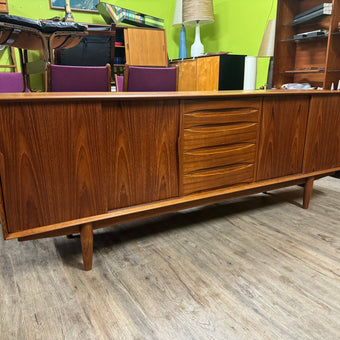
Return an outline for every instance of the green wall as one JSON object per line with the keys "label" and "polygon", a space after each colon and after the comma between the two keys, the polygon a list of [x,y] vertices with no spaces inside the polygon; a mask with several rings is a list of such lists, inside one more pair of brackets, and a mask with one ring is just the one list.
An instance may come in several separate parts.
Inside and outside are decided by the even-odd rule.
{"label": "green wall", "polygon": [[[226,51],[235,54],[257,55],[265,27],[268,20],[275,18],[277,0],[214,0],[214,4],[215,22],[201,27],[201,39],[205,48],[205,52],[215,52]],[[172,27],[172,21],[175,4],[175,0],[148,0],[144,1],[138,0],[106,0],[106,2],[112,4],[165,19],[165,26],[167,34],[168,52],[169,58],[173,59],[178,57],[178,45],[180,29]],[[36,0],[32,1],[22,0],[8,0],[9,10],[9,14],[26,17],[33,19],[50,18],[57,16],[64,17],[64,11],[50,9],[49,0]],[[96,23],[105,23],[100,15],[80,12],[73,12],[74,19],[79,22]],[[258,70],[257,85],[260,86],[266,82],[266,75],[269,61],[262,57],[258,62]],[[190,47],[194,39],[194,28],[187,28],[187,43],[188,57],[190,54]],[[8,63],[8,54],[5,52],[0,52],[0,63],[4,64]],[[41,77],[33,79],[33,87],[38,89],[41,88]],[[38,59],[38,52],[30,52],[30,59]]]}

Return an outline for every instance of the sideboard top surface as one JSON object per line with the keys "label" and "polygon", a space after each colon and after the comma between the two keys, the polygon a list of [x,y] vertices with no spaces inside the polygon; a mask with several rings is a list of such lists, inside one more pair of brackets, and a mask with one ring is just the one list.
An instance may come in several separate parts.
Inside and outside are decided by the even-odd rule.
{"label": "sideboard top surface", "polygon": [[105,92],[71,92],[65,93],[61,92],[57,93],[46,92],[36,93],[4,93],[0,94],[0,102],[11,101],[17,102],[28,101],[39,101],[52,100],[56,101],[81,100],[118,101],[125,100],[131,100],[180,99],[193,99],[197,98],[208,99],[221,98],[250,97],[258,97],[284,95],[300,95],[304,94],[309,95],[339,95],[340,91],[329,91],[325,90],[321,91],[313,90],[298,91],[290,90],[267,90],[245,91],[236,90],[234,91],[199,91],[155,92],[131,92],[127,93]]}

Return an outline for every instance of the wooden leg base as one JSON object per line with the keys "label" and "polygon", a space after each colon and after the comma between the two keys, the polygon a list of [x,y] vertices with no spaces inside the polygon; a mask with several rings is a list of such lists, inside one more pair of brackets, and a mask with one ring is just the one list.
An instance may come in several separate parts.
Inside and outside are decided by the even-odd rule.
{"label": "wooden leg base", "polygon": [[80,231],[80,235],[82,251],[84,267],[84,271],[85,269],[87,271],[92,269],[93,248],[93,230],[92,225],[93,224],[89,223],[82,226]]}
{"label": "wooden leg base", "polygon": [[308,209],[309,204],[313,188],[314,177],[309,177],[304,185],[303,203],[303,207],[304,209]]}

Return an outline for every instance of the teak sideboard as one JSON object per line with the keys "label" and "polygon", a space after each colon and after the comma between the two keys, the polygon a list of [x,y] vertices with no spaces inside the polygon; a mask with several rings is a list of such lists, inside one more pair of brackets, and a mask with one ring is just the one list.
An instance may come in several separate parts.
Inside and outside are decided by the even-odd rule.
{"label": "teak sideboard", "polygon": [[303,208],[308,207],[314,180],[340,169],[340,92],[334,91],[232,91],[216,92],[134,93],[36,93],[0,95],[0,214],[4,239],[28,240],[80,233],[85,271],[92,268],[93,230],[129,221],[293,185],[304,185]]}

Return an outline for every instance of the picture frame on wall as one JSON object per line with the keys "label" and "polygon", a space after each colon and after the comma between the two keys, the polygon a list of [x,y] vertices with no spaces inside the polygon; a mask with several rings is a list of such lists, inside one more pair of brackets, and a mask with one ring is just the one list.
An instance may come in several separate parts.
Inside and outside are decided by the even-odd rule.
{"label": "picture frame on wall", "polygon": [[[100,0],[70,0],[70,6],[72,11],[91,12],[98,12],[96,5],[100,3]],[[63,10],[65,6],[65,0],[49,0],[50,2],[50,8],[53,9]]]}

